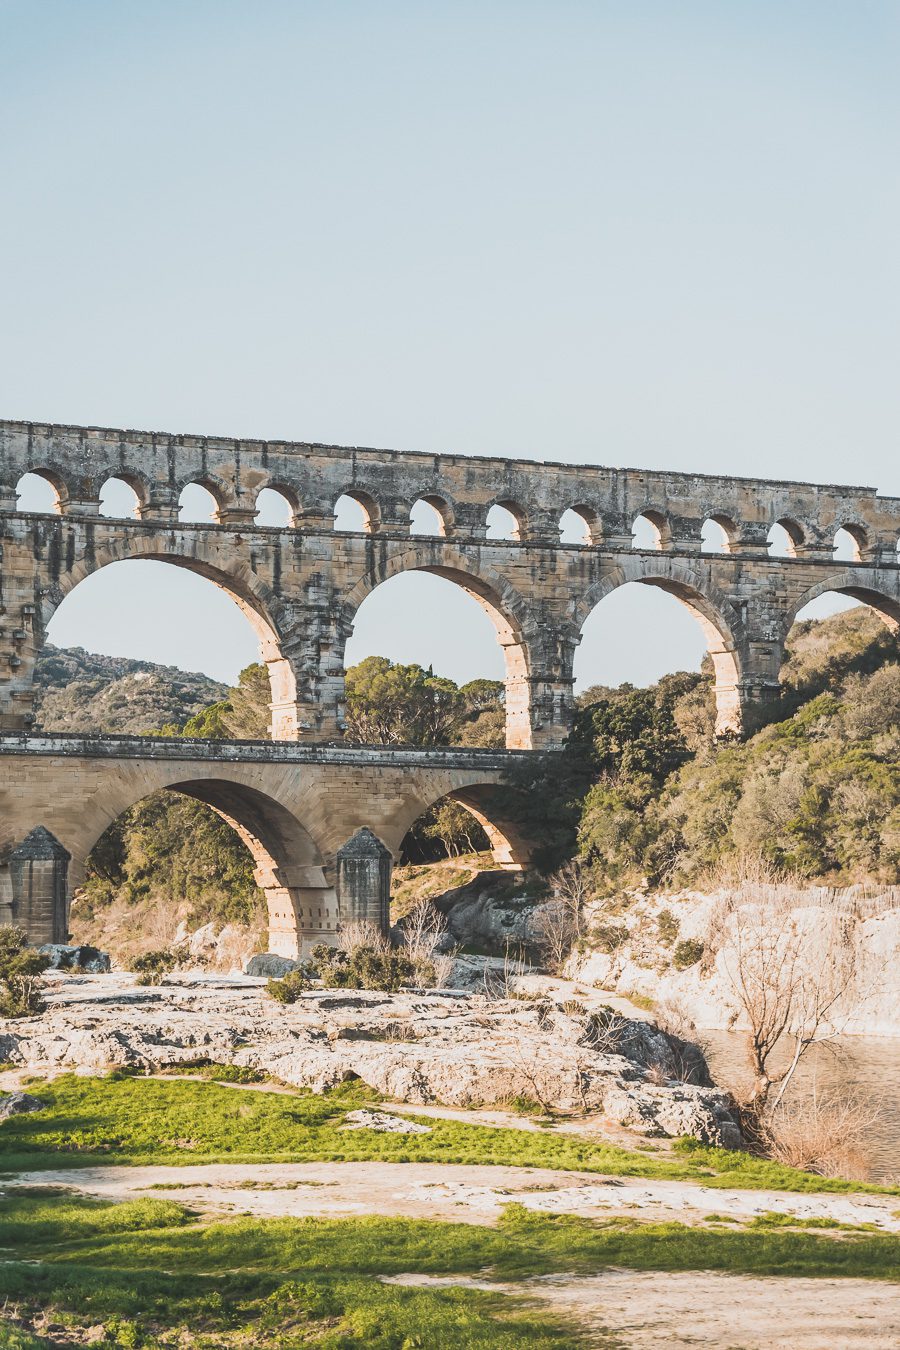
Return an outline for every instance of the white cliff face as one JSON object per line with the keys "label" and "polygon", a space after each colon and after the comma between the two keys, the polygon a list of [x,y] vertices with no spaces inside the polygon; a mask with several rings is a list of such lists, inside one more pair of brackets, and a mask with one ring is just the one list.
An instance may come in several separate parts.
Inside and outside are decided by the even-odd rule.
{"label": "white cliff face", "polygon": [[532,1000],[492,999],[482,994],[441,992],[383,994],[357,991],[314,991],[287,1006],[274,1003],[257,981],[170,982],[155,989],[137,989],[126,975],[61,981],[43,1016],[0,1023],[0,1060],[35,1071],[101,1072],[128,1065],[148,1070],[202,1059],[265,1071],[291,1085],[321,1091],[356,1076],[393,1101],[465,1107],[502,1104],[521,1097],[562,1111],[602,1113],[614,1123],[647,1135],[692,1135],[705,1142],[737,1146],[741,1138],[725,1094],[712,1087],[701,1052],[649,1023],[547,997]]}
{"label": "white cliff face", "polygon": [[[622,995],[649,998],[657,1004],[674,1004],[700,1029],[743,1029],[746,1025],[735,991],[734,975],[737,965],[737,938],[734,917],[722,923],[723,902],[730,899],[724,891],[707,894],[689,891],[672,894],[637,895],[617,914],[597,905],[586,917],[586,940],[570,959],[566,972],[570,977]],[[832,1012],[829,1023],[842,1035],[900,1036],[900,905],[888,895],[881,901],[862,898],[854,905],[852,896],[840,905],[843,938],[853,947],[855,969],[853,979]],[[836,931],[834,896],[824,888],[811,887],[797,896],[792,918],[800,938],[800,958],[812,979],[823,968]],[[703,955],[684,969],[678,969],[679,943],[703,943]],[[682,961],[694,953],[681,948]]]}

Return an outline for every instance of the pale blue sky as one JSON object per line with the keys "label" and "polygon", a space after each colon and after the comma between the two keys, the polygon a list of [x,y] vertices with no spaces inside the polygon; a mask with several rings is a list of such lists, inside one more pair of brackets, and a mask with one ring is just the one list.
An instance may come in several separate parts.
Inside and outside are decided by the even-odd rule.
{"label": "pale blue sky", "polygon": [[[7,193],[0,227],[4,321],[0,335],[0,412],[10,417],[859,482],[900,493],[898,361],[898,80],[900,5],[759,0],[550,3],[287,3],[282,0],[0,0],[0,164]],[[100,575],[68,599],[52,638],[230,676],[254,654],[254,643],[231,618],[228,601],[177,571],[129,564]],[[422,660],[460,678],[499,670],[491,632],[473,609],[472,643],[458,650],[446,638],[462,595],[439,604],[414,577],[366,603],[351,650]],[[682,610],[656,591],[613,597],[595,614],[580,673],[584,680],[651,679],[663,670],[697,663],[701,646]]]}

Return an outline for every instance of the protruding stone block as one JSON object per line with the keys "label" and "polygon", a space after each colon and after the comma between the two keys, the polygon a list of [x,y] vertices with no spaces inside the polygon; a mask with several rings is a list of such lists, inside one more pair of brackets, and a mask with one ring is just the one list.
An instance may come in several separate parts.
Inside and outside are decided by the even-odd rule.
{"label": "protruding stone block", "polygon": [[366,827],[361,827],[337,853],[337,885],[340,921],[342,925],[355,922],[370,922],[385,935],[390,929],[390,889],[393,858],[390,851],[375,834]]}

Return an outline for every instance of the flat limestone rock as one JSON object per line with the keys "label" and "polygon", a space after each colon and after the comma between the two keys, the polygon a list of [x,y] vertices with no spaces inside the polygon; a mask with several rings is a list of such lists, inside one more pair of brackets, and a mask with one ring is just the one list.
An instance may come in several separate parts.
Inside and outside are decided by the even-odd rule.
{"label": "flat limestone rock", "polygon": [[388,1101],[467,1108],[499,1105],[520,1097],[560,1112],[602,1114],[611,1122],[649,1137],[690,1135],[709,1144],[740,1145],[740,1133],[730,1098],[711,1084],[701,1052],[647,1022],[627,1018],[600,1004],[593,1011],[579,1001],[547,995],[528,1000],[433,990],[426,996],[414,991],[311,990],[289,1005],[277,1004],[261,986],[196,983],[174,976],[154,991],[154,1003],[139,1003],[125,973],[78,984],[77,1000],[66,991],[48,992],[48,1008],[40,1017],[0,1022],[0,1059],[37,1073],[48,1070],[102,1073],[128,1066],[150,1072],[203,1060],[264,1072],[292,1086],[318,1092],[360,1079]]}
{"label": "flat limestone rock", "polygon": [[396,1117],[383,1112],[360,1109],[347,1114],[343,1128],[348,1130],[369,1129],[378,1132],[404,1134],[422,1134],[431,1132],[431,1128],[413,1121]]}

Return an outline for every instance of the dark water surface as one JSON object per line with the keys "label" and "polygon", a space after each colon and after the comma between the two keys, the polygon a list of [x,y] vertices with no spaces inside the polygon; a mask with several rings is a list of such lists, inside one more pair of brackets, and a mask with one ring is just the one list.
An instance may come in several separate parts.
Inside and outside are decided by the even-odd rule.
{"label": "dark water surface", "polygon": [[[871,1157],[871,1180],[900,1183],[900,1038],[842,1037],[834,1041],[812,1046],[801,1061],[786,1094],[788,1101],[792,1094],[804,1094],[814,1088],[825,1091],[839,1087],[856,1089],[879,1107],[879,1118],[872,1128],[867,1149]],[[707,1057],[713,1078],[718,1085],[735,1091],[749,1082],[744,1036],[736,1032],[704,1030],[699,1034],[707,1049]],[[790,1057],[786,1047],[784,1053],[774,1057],[779,1067]]]}

